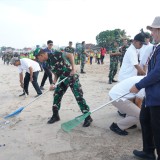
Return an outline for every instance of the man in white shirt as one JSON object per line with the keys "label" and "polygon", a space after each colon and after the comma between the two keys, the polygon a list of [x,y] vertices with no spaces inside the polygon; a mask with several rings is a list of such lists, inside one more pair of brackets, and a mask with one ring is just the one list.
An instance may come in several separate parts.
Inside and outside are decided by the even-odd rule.
{"label": "man in white shirt", "polygon": [[116,133],[123,136],[128,135],[128,132],[126,130],[133,126],[134,126],[137,124],[139,124],[139,119],[140,109],[143,98],[145,95],[145,94],[144,90],[142,90],[136,94],[134,94],[130,93],[129,92],[131,86],[136,83],[140,81],[145,76],[135,76],[128,78],[120,82],[114,86],[112,88],[109,92],[109,96],[112,100],[116,99],[121,96],[126,94],[128,92],[129,94],[122,98],[111,103],[121,112],[126,114],[126,116],[125,118],[120,120],[116,123],[112,123],[112,124],[110,127],[111,130]]}
{"label": "man in white shirt", "polygon": [[145,38],[143,34],[140,33],[135,36],[133,41],[129,48],[127,50],[124,56],[121,68],[120,69],[118,77],[118,81],[121,81],[127,78],[138,75],[145,75],[145,71],[139,66],[138,58],[138,54],[137,49],[140,49],[145,42],[144,40]]}
{"label": "man in white shirt", "polygon": [[138,54],[140,54],[139,58],[140,62],[140,66],[144,69],[142,70],[145,70],[147,74],[147,68],[149,59],[151,54],[152,54],[154,45],[150,43],[150,37],[151,37],[149,33],[145,34],[146,36],[145,41],[147,45],[142,45],[144,46],[140,49],[140,53]]}
{"label": "man in white shirt", "polygon": [[[18,66],[18,67],[20,82],[21,87],[24,89],[25,93],[21,94],[23,95],[28,94],[29,81],[31,82],[37,93],[37,96],[36,97],[42,94],[42,91],[41,91],[37,81],[38,76],[40,69],[40,67],[38,63],[37,62],[30,59],[26,58],[19,59],[18,57],[13,57],[10,62],[12,65],[17,66]],[[26,72],[24,79],[24,83],[23,80],[23,73],[24,69]]]}

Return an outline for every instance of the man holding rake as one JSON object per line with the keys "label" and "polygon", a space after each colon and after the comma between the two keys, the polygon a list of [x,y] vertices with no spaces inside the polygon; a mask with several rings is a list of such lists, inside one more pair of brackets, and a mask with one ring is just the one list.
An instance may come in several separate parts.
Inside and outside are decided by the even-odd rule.
{"label": "man holding rake", "polygon": [[[53,85],[50,86],[50,91],[51,90],[55,89],[54,96],[53,104],[52,111],[53,109],[53,114],[51,118],[48,122],[48,124],[50,124],[55,123],[55,122],[60,120],[59,113],[60,108],[61,104],[61,100],[66,91],[68,87],[70,87],[74,95],[82,113],[84,114],[89,112],[89,107],[86,103],[85,99],[83,97],[83,93],[80,82],[79,81],[79,77],[76,73],[74,62],[74,57],[72,53],[62,52],[55,51],[54,54],[49,54],[45,52],[45,51],[41,49],[38,49],[34,52],[36,52],[36,56],[39,61],[42,62],[46,61],[46,62],[51,70],[54,74],[54,83]],[[87,127],[90,126],[91,122],[93,121],[90,115],[87,117],[86,117],[84,122],[83,127]],[[55,86],[54,85],[59,77],[59,81],[67,77],[69,77],[67,79],[55,88]]]}

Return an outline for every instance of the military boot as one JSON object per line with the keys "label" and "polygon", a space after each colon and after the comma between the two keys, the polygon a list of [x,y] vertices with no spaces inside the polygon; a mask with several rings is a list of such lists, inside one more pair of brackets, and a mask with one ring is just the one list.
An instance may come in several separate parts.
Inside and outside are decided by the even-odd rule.
{"label": "military boot", "polygon": [[55,123],[55,122],[60,120],[59,113],[58,112],[58,108],[57,107],[53,107],[53,114],[49,121],[46,123],[50,124]]}
{"label": "military boot", "polygon": [[112,84],[112,80],[110,78],[108,84]]}
{"label": "military boot", "polygon": [[86,117],[84,122],[83,127],[89,127],[93,120],[90,115],[87,117]]}
{"label": "military boot", "polygon": [[81,69],[81,73],[83,74],[87,73],[83,71],[83,69]]}

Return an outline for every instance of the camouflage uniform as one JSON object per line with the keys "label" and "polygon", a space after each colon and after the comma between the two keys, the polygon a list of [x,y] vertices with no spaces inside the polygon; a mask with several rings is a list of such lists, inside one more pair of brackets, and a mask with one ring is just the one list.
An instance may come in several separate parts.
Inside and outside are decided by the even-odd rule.
{"label": "camouflage uniform", "polygon": [[4,62],[5,65],[5,61],[6,62],[8,66],[11,59],[12,59],[13,55],[13,54],[8,52],[4,54],[4,60],[3,58]]}
{"label": "camouflage uniform", "polygon": [[65,52],[72,53],[74,54],[74,48],[69,46],[65,48]]}
{"label": "camouflage uniform", "polygon": [[71,89],[81,110],[83,114],[89,111],[89,107],[86,103],[85,99],[83,97],[83,93],[80,82],[79,81],[79,77],[76,73],[74,76],[70,76],[71,69],[70,68],[70,64],[64,53],[56,51],[55,50],[54,54],[49,54],[48,57],[47,63],[53,73],[56,74],[60,81],[66,77],[68,77],[65,81],[58,85],[56,89],[55,90],[54,95],[53,108],[53,112],[55,108],[58,108],[59,111],[61,104],[61,100],[68,87],[70,86]]}
{"label": "camouflage uniform", "polygon": [[85,48],[86,47],[82,46],[81,55],[80,53],[81,61],[81,70],[84,70],[84,66],[86,62],[86,59]]}
{"label": "camouflage uniform", "polygon": [[[116,75],[118,67],[118,64],[119,56],[115,55],[117,56],[111,56],[110,54],[110,69],[109,76],[108,76],[110,81],[112,81],[113,80],[115,75]],[[114,47],[111,49],[111,53],[115,53],[119,52],[119,48],[118,47]]]}
{"label": "camouflage uniform", "polygon": [[123,45],[120,49],[121,55],[119,57],[120,67],[121,67],[125,53],[128,47],[129,46]]}

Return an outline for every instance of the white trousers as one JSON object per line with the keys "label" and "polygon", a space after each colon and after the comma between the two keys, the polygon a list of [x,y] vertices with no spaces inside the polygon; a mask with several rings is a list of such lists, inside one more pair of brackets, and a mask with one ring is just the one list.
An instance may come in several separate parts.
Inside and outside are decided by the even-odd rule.
{"label": "white trousers", "polygon": [[118,127],[123,130],[127,129],[132,126],[136,124],[136,125],[140,126],[139,124],[139,120],[140,108],[134,104],[134,103],[129,100],[124,100],[126,101],[120,100],[118,102],[116,101],[112,102],[113,105],[117,108],[118,108],[119,111],[126,114],[126,117],[122,119],[117,122]]}

